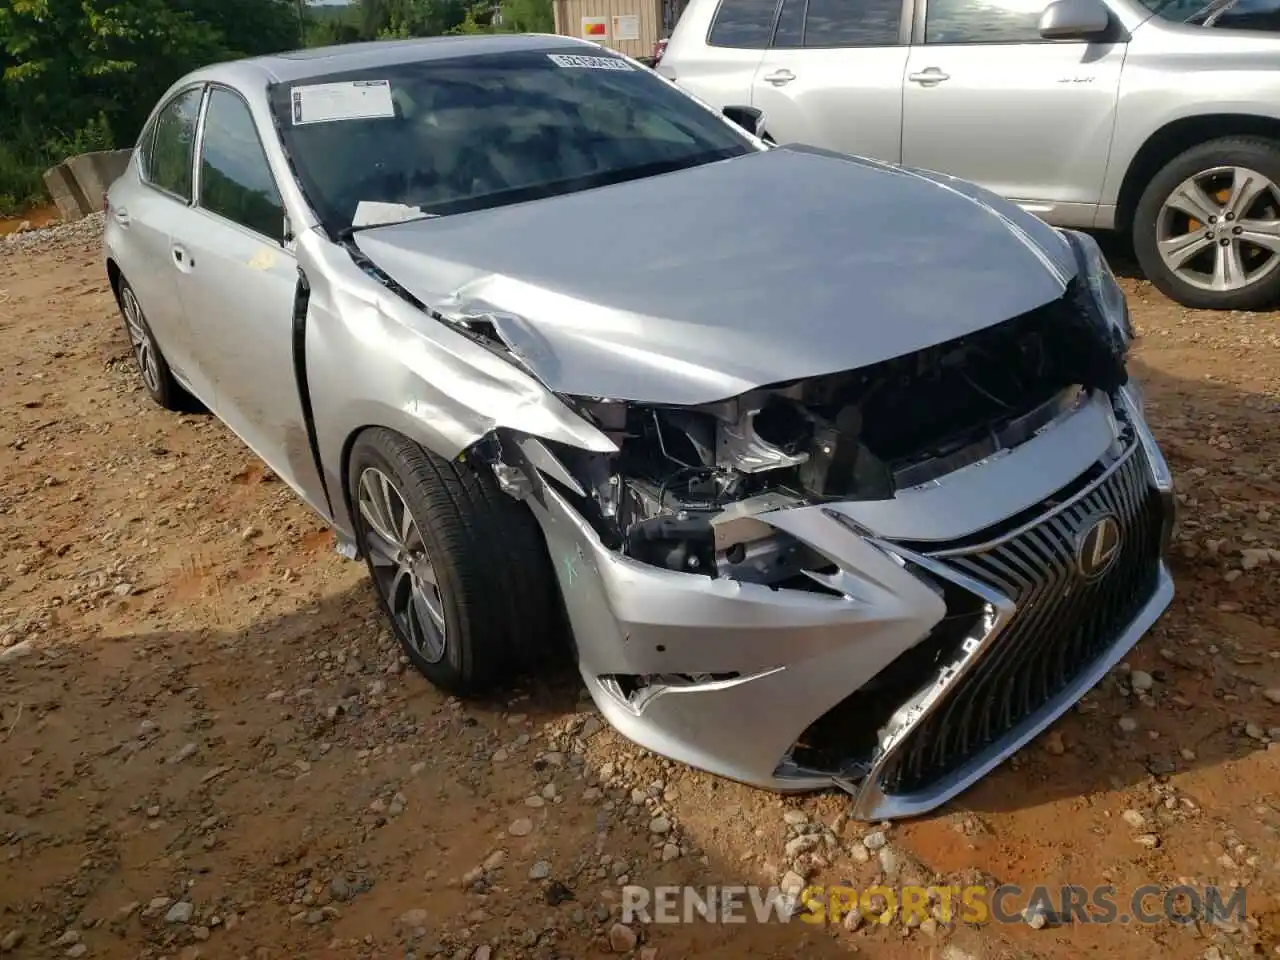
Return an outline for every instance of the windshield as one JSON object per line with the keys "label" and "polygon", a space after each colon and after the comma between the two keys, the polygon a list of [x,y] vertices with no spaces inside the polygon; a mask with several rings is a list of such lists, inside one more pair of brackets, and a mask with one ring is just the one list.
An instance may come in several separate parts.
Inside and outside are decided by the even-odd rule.
{"label": "windshield", "polygon": [[584,56],[573,46],[566,52],[523,52],[395,65],[274,86],[270,94],[278,128],[307,197],[331,235],[338,236],[353,228],[486,208],[582,190],[697,165],[754,151],[752,143],[713,113],[651,73],[605,51]]}

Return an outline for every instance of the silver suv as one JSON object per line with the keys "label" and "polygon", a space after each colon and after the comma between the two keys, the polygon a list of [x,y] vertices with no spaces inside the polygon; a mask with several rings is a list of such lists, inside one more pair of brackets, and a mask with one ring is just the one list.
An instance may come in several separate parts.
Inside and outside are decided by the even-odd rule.
{"label": "silver suv", "polygon": [[1019,0],[690,0],[656,69],[714,107],[749,106],[763,112],[763,130],[775,142],[797,142],[955,175],[1003,195],[1055,225],[1131,232],[1135,253],[1148,278],[1166,294],[1189,307],[1255,309],[1280,300],[1280,35],[1241,28],[1271,25],[1273,10],[1253,11],[1259,0],[1058,0],[1047,5]]}

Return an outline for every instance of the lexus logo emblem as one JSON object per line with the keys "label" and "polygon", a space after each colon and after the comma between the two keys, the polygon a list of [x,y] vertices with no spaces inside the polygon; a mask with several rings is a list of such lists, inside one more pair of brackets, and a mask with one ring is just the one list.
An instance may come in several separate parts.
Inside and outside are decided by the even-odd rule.
{"label": "lexus logo emblem", "polygon": [[1088,580],[1093,580],[1102,576],[1109,570],[1119,553],[1122,543],[1121,530],[1117,519],[1112,515],[1106,515],[1096,521],[1086,529],[1080,538],[1076,550],[1076,566],[1081,576]]}

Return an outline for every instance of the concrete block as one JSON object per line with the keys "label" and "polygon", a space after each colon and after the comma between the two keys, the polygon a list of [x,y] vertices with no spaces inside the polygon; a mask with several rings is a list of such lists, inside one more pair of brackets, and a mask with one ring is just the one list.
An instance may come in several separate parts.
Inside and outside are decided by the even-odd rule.
{"label": "concrete block", "polygon": [[132,150],[122,150],[93,152],[70,157],[44,174],[46,186],[64,220],[76,220],[103,209],[103,198],[109,187],[127,169]]}
{"label": "concrete block", "polygon": [[69,222],[85,216],[84,209],[87,204],[67,166],[63,163],[48,170],[43,176],[46,189],[58,210],[62,220]]}

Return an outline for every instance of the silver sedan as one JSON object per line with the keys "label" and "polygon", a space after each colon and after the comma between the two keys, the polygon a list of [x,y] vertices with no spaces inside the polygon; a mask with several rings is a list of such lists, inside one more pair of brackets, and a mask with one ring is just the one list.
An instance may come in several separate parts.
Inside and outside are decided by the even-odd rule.
{"label": "silver sedan", "polygon": [[599,709],[624,735],[666,756],[780,792],[839,786],[856,795],[855,814],[874,819],[927,811],[965,788],[1055,719],[1127,651],[1170,602],[1173,587],[1162,559],[1171,521],[1172,483],[1125,367],[1131,332],[1125,301],[1097,247],[965,182],[804,147],[770,147],[755,136],[757,113],[718,114],[634,61],[570,38],[503,36],[357,45],[220,65],[184,77],[154,109],[125,176],[111,188],[104,257],[147,391],[166,408],[199,398],[335,529],[342,553],[363,559],[406,656],[440,688],[468,694],[568,646]]}

